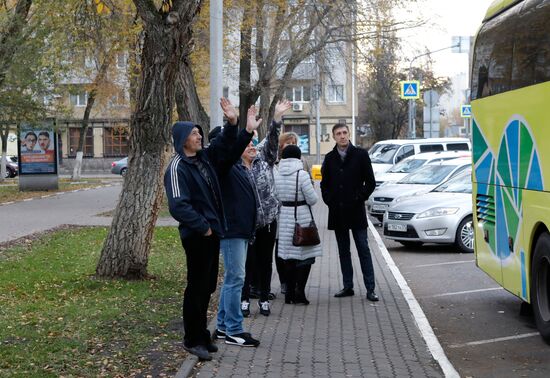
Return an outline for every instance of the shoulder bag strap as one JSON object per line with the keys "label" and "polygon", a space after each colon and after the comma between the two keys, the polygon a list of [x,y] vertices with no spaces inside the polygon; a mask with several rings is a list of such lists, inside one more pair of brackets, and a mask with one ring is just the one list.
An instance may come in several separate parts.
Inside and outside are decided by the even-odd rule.
{"label": "shoulder bag strap", "polygon": [[[297,205],[298,199],[297,201],[298,195],[298,186],[299,172],[301,171],[297,171],[296,182],[295,202],[294,215],[295,220],[297,223]],[[306,201],[311,217],[311,221],[314,222],[314,219],[311,207]]]}
{"label": "shoulder bag strap", "polygon": [[298,193],[298,185],[299,171],[297,171],[296,182],[295,200],[294,213],[295,222],[297,222],[297,211]]}

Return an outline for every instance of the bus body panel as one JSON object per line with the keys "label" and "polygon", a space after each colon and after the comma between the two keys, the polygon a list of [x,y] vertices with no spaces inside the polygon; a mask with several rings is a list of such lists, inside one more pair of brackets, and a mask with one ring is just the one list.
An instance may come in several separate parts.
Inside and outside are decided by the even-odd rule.
{"label": "bus body panel", "polygon": [[530,262],[532,247],[532,239],[535,228],[541,221],[549,225],[550,205],[550,196],[543,191],[550,189],[550,113],[546,110],[550,97],[550,82],[544,83],[472,101],[473,125],[473,194],[476,257],[478,266],[487,273],[507,290],[529,302]]}

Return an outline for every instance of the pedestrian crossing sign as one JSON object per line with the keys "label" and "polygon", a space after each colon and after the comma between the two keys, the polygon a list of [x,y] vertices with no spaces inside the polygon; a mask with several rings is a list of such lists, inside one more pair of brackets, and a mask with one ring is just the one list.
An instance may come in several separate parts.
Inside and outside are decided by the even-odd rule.
{"label": "pedestrian crossing sign", "polygon": [[461,117],[464,118],[471,118],[472,113],[471,112],[471,105],[462,105],[461,108]]}
{"label": "pedestrian crossing sign", "polygon": [[402,81],[400,82],[401,86],[401,96],[399,96],[403,99],[416,99],[420,98],[419,81]]}

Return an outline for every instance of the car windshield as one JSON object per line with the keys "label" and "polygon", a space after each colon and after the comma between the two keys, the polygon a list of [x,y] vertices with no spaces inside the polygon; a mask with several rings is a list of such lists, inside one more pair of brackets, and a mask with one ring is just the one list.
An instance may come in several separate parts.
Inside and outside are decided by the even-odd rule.
{"label": "car windshield", "polygon": [[443,183],[434,189],[432,190],[435,192],[464,193],[472,193],[471,170],[467,170],[454,177]]}
{"label": "car windshield", "polygon": [[371,149],[372,152],[370,156],[372,163],[393,164],[393,158],[396,152],[400,146],[395,144],[387,144],[375,149]]}
{"label": "car windshield", "polygon": [[421,167],[427,160],[425,159],[407,159],[405,160],[400,162],[396,164],[387,172],[391,173],[411,173]]}
{"label": "car windshield", "polygon": [[416,171],[408,175],[402,179],[397,182],[403,184],[418,184],[433,185],[441,183],[458,165],[429,165],[425,165]]}

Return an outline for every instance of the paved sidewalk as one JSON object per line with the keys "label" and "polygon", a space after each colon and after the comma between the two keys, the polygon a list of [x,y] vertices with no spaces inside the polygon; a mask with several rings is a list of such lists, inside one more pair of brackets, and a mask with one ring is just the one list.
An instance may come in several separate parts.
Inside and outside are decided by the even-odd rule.
{"label": "paved sidewalk", "polygon": [[256,302],[251,303],[251,317],[245,320],[245,328],[261,341],[259,348],[243,348],[218,342],[219,352],[213,355],[214,361],[197,364],[194,374],[199,377],[409,377],[442,377],[443,373],[431,354],[416,325],[408,305],[396,281],[382,256],[374,238],[370,235],[370,243],[376,275],[377,292],[381,302],[374,303],[367,301],[356,252],[353,242],[355,296],[339,299],[332,296],[343,287],[334,232],[326,230],[327,208],[324,204],[318,204],[314,210],[324,248],[324,256],[318,259],[313,267],[307,289],[307,297],[312,303],[308,306],[286,305],[275,274],[271,289],[279,295],[272,303],[272,314],[268,317],[260,316]]}
{"label": "paved sidewalk", "polygon": [[[44,198],[33,198],[12,203],[0,205],[0,243],[11,241],[32,234],[49,230],[63,225],[102,226],[110,226],[113,218],[96,215],[115,209],[122,186],[120,182],[112,184],[100,187],[52,194],[45,192]],[[159,219],[156,224],[160,226],[168,225],[173,226],[178,224],[172,219]]]}

